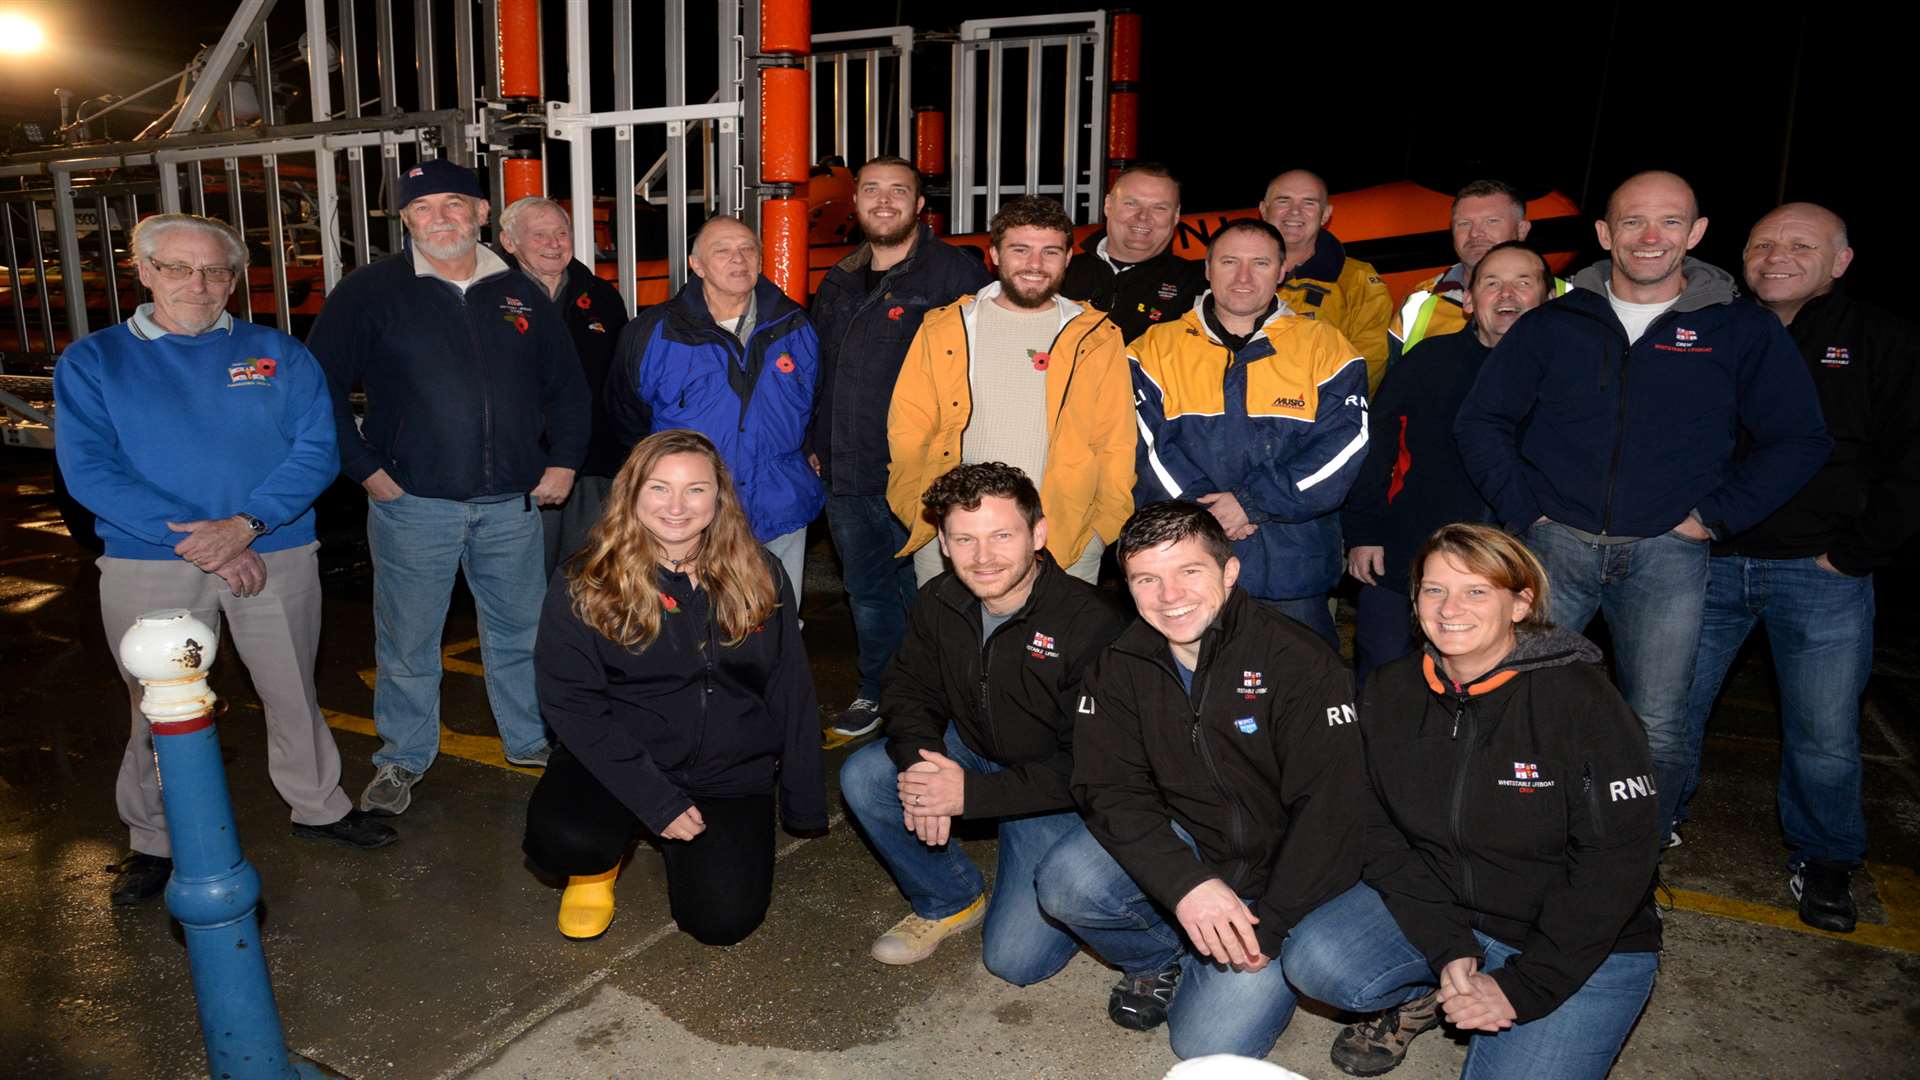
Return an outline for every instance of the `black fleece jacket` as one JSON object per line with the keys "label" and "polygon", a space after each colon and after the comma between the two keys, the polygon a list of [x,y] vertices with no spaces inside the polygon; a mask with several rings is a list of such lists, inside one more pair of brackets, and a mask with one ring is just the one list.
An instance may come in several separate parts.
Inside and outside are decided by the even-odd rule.
{"label": "black fleece jacket", "polygon": [[706,590],[693,588],[686,575],[660,569],[657,578],[665,607],[658,637],[638,653],[613,643],[582,621],[573,610],[564,568],[551,579],[534,648],[536,683],[543,715],[563,745],[656,835],[693,804],[693,797],[765,794],[777,788],[781,819],[792,832],[823,832],[827,818],[816,694],[798,627],[793,591],[776,560],[766,559],[781,597],[775,614],[736,645],[725,645],[723,631],[712,621]]}
{"label": "black fleece jacket", "polygon": [[[473,283],[464,292],[440,278],[416,275],[409,250],[360,268],[339,282],[306,341],[325,369],[333,398],[343,474],[358,483],[382,469],[408,493],[429,498],[468,500],[522,494],[537,486],[546,467],[579,468],[585,456],[589,435],[589,392],[561,315],[537,284],[508,268]],[[347,398],[356,382],[366,391],[365,423],[357,424]]]}
{"label": "black fleece jacket", "polygon": [[1787,328],[1811,373],[1834,447],[1823,468],[1782,507],[1753,528],[1715,546],[1714,553],[1770,558],[1803,558],[1826,553],[1837,570],[1860,576],[1891,564],[1902,545],[1920,530],[1920,327],[1838,292],[1808,301]]}
{"label": "black fleece jacket", "polygon": [[[1202,640],[1191,692],[1184,690],[1166,640],[1143,620],[1136,620],[1095,664],[1076,717],[1073,789],[1091,832],[1149,896],[1171,911],[1192,888],[1218,877],[1251,905],[1262,952],[1273,957],[1299,919],[1358,881],[1365,787],[1362,752],[1348,669],[1317,635],[1235,588]],[[1172,829],[1176,821],[1195,839],[1198,855]]]}
{"label": "black fleece jacket", "polygon": [[1141,263],[1125,264],[1118,272],[1097,250],[1105,235],[1102,231],[1088,237],[1070,261],[1059,292],[1066,298],[1083,301],[1108,314],[1130,343],[1158,323],[1175,321],[1185,314],[1208,288],[1204,264],[1175,255],[1170,249]]}
{"label": "black fleece jacket", "polygon": [[1111,594],[1066,574],[1042,551],[1038,577],[1026,604],[982,642],[981,602],[949,571],[927,583],[912,610],[909,630],[886,675],[880,707],[887,720],[888,752],[901,771],[920,761],[919,749],[943,752],[945,728],[951,721],[968,747],[1005,768],[992,774],[968,771],[964,779],[964,818],[981,818],[1072,809],[1073,718],[1085,671],[1128,622],[1124,606]]}
{"label": "black fleece jacket", "polygon": [[1493,975],[1523,1024],[1547,1015],[1580,988],[1610,953],[1659,951],[1662,931],[1651,901],[1661,836],[1653,768],[1642,726],[1599,667],[1600,650],[1578,634],[1558,629],[1521,634],[1511,655],[1463,689],[1448,679],[1430,648],[1386,665],[1368,679],[1359,711],[1373,799],[1367,811],[1364,872],[1403,932],[1436,971],[1454,959],[1482,954],[1474,929],[1521,951]]}

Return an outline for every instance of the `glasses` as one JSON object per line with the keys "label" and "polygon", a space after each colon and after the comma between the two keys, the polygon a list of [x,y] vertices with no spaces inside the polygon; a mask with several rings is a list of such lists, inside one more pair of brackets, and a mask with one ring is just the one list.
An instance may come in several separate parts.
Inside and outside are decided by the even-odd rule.
{"label": "glasses", "polygon": [[176,282],[186,280],[198,272],[209,285],[223,285],[232,282],[236,276],[236,270],[229,266],[215,266],[197,267],[182,263],[167,263],[149,257],[149,262],[163,279]]}

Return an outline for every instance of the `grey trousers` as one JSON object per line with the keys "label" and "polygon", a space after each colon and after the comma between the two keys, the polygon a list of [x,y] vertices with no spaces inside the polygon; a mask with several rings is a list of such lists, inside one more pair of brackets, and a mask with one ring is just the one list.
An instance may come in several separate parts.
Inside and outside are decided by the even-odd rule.
{"label": "grey trousers", "polygon": [[118,660],[119,639],[140,615],[159,609],[184,608],[230,641],[249,670],[266,716],[269,776],[297,824],[326,825],[341,819],[353,806],[339,784],[341,767],[336,745],[317,703],[313,672],[321,624],[321,598],[315,542],[304,547],[261,555],[268,573],[265,589],[251,598],[235,597],[222,579],[181,560],[140,560],[100,557],[102,623],[121,676],[129,688],[131,731],[115,787],[119,815],[129,829],[131,850],[155,856],[171,855],[149,726],[139,709],[142,688]]}

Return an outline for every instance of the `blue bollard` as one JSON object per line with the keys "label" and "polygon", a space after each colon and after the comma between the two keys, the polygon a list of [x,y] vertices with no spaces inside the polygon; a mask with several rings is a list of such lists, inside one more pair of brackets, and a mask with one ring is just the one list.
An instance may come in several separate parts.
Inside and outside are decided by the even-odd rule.
{"label": "blue bollard", "polygon": [[119,649],[126,668],[143,682],[142,711],[150,723],[175,867],[165,893],[167,908],[184,929],[210,1077],[216,1080],[277,1080],[327,1076],[304,1061],[290,1060],[259,935],[256,911],[261,891],[259,874],[241,852],[213,716],[214,696],[204,678],[218,646],[214,632],[184,609],[172,609],[144,614],[124,636]]}

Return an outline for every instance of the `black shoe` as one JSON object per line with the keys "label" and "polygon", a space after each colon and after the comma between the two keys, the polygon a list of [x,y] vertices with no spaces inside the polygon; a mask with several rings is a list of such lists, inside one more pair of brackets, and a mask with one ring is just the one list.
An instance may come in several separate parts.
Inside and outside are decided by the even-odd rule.
{"label": "black shoe", "polygon": [[1799,916],[1802,922],[1817,928],[1838,933],[1850,933],[1855,930],[1857,917],[1856,908],[1850,893],[1851,866],[1844,863],[1810,861],[1797,870],[1790,882],[1790,889],[1799,902]]}
{"label": "black shoe", "polygon": [[877,701],[863,697],[856,699],[836,717],[831,729],[835,735],[847,738],[854,738],[870,733],[880,725],[881,718]]}
{"label": "black shoe", "polygon": [[377,820],[372,813],[355,809],[350,811],[340,819],[328,825],[311,825],[293,824],[292,831],[295,836],[307,839],[324,840],[359,849],[368,850],[383,847],[397,840],[399,835],[392,827]]}
{"label": "black shoe", "polygon": [[1158,1027],[1167,1020],[1169,1007],[1181,974],[1181,964],[1177,959],[1158,971],[1144,976],[1122,976],[1110,991],[1108,1011],[1113,1023],[1130,1030],[1145,1031]]}
{"label": "black shoe", "polygon": [[172,873],[173,863],[170,858],[154,856],[132,851],[114,870],[120,879],[110,897],[113,906],[131,906],[147,900],[163,892]]}

